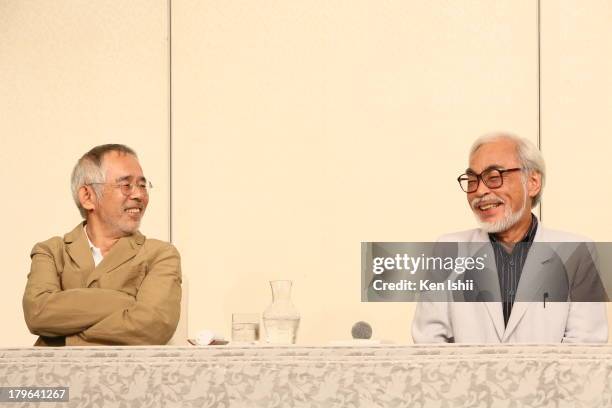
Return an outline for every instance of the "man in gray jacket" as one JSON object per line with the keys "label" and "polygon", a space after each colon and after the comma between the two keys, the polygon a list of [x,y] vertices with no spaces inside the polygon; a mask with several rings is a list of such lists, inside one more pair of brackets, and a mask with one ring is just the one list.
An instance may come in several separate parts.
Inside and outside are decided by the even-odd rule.
{"label": "man in gray jacket", "polygon": [[[607,342],[608,328],[605,303],[584,301],[579,302],[563,301],[545,302],[548,292],[544,292],[544,301],[535,301],[538,285],[534,284],[550,267],[552,258],[565,253],[575,255],[578,251],[544,251],[533,248],[540,243],[582,243],[588,240],[575,235],[543,228],[530,210],[539,203],[545,179],[545,164],[540,151],[528,140],[508,134],[490,134],[477,139],[470,152],[469,168],[457,179],[481,228],[446,235],[440,238],[439,242],[477,243],[490,244],[492,257],[497,273],[495,291],[499,297],[485,301],[467,302],[433,302],[425,293],[417,306],[412,331],[414,343],[456,342],[483,343],[518,343]],[[583,260],[561,259],[565,266],[575,263],[578,274],[587,269]],[[591,274],[592,287],[601,287],[598,277]],[[596,300],[605,300],[605,293],[600,291]],[[590,261],[591,251],[582,252]],[[575,282],[571,281],[567,284],[572,291]]]}

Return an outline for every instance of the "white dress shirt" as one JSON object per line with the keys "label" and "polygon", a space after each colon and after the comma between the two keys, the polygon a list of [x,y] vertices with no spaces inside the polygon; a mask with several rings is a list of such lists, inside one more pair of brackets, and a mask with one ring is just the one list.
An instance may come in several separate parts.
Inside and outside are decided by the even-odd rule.
{"label": "white dress shirt", "polygon": [[86,227],[84,226],[85,233],[87,238],[90,249],[91,249],[94,262],[94,265],[97,267],[99,263],[103,260],[103,256],[100,249],[94,246],[89,237],[86,230]]}

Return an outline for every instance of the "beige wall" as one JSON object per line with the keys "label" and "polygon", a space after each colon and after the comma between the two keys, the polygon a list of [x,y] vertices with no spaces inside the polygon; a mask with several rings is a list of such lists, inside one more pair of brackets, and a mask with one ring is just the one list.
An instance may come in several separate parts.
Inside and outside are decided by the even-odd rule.
{"label": "beige wall", "polygon": [[[350,326],[357,320],[368,320],[379,337],[408,343],[413,304],[360,304],[360,241],[432,241],[438,234],[473,227],[474,223],[454,178],[466,167],[466,152],[474,136],[493,130],[508,130],[537,141],[537,8],[532,0],[437,2],[407,1],[272,1],[244,2],[172,0],[172,178],[173,240],[182,253],[184,272],[190,276],[189,333],[208,327],[229,336],[231,312],[262,312],[270,301],[268,279],[294,279],[294,302],[302,315],[299,343],[320,343],[349,337]],[[155,188],[142,230],[146,235],[169,239],[170,222],[168,1],[6,1],[0,2],[0,142],[0,179],[5,192],[0,209],[7,217],[0,245],[8,279],[0,289],[0,306],[6,327],[0,346],[32,343],[21,316],[21,295],[29,265],[28,251],[36,241],[64,233],[80,220],[69,195],[68,173],[79,155],[95,144],[117,141],[134,146]],[[580,169],[588,166],[607,181],[606,141],[610,58],[604,51],[610,44],[610,6],[605,2],[542,1],[542,146],[551,172],[542,207],[546,225],[581,232],[599,240],[610,240],[604,212],[612,192],[568,167],[567,158]],[[585,183],[604,199],[580,201],[566,189],[568,180]],[[592,155],[583,159],[576,154],[576,134],[592,146]],[[603,223],[583,214],[602,213]]]}
{"label": "beige wall", "polygon": [[[611,165],[612,143],[612,57],[611,49],[612,39],[612,2],[601,0],[580,1],[576,0],[544,0],[542,10],[542,150],[547,160],[549,176],[542,205],[544,222],[552,227],[577,232],[594,240],[607,242],[612,241],[612,169]],[[608,314],[612,318],[612,304],[608,303]],[[609,338],[612,339],[612,324]]]}
{"label": "beige wall", "polygon": [[493,129],[508,129],[536,140],[537,127],[537,39],[535,8],[532,1],[464,2],[390,2],[360,1],[260,2],[192,1],[173,1],[173,50],[174,238],[183,255],[184,268],[190,275],[192,292],[189,327],[192,334],[205,327],[229,334],[232,312],[262,312],[270,301],[269,280],[281,278],[294,280],[294,302],[302,315],[299,342],[310,343],[349,338],[351,324],[358,320],[371,321],[377,336],[408,343],[413,304],[360,304],[360,242],[369,240],[402,241],[434,240],[441,233],[473,227],[472,216],[454,178],[467,167],[466,152],[474,136]]}
{"label": "beige wall", "polygon": [[29,266],[29,252],[35,242],[66,233],[79,222],[80,216],[70,196],[69,174],[78,157],[96,144],[117,142],[126,143],[138,151],[145,172],[155,185],[142,229],[147,235],[169,239],[169,204],[167,3],[147,0],[126,2],[106,1],[85,2],[76,0],[30,1],[13,0],[0,2],[0,134],[0,182],[3,193],[0,202],[0,213],[4,215],[2,235],[0,241],[4,280],[0,288],[0,307],[3,324],[0,346],[31,344],[34,339],[23,322],[21,299]]}

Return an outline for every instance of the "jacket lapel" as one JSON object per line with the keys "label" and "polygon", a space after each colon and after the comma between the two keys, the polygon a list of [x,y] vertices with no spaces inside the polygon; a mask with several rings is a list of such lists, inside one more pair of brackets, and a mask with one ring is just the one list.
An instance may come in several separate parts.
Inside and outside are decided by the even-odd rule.
{"label": "jacket lapel", "polygon": [[86,287],[89,287],[93,282],[97,280],[105,274],[110,272],[131,259],[136,256],[141,246],[145,242],[145,237],[137,231],[132,235],[126,237],[120,238],[106,255],[100,263],[90,275],[87,280]]}
{"label": "jacket lapel", "polygon": [[[485,253],[489,267],[484,272],[488,274],[486,278],[488,283],[486,289],[492,295],[493,299],[501,299],[499,284],[496,271],[495,258],[488,235],[484,230],[478,229],[472,240],[473,243],[482,243],[482,245],[474,244],[470,244],[470,255],[480,254]],[[505,327],[501,302],[497,301],[482,302],[486,308],[495,329],[497,335],[500,340],[503,339]]]}
{"label": "jacket lapel", "polygon": [[84,224],[80,223],[70,232],[64,236],[64,242],[66,247],[66,251],[76,268],[75,269],[84,276],[88,274],[94,269],[94,263],[84,230]]}
{"label": "jacket lapel", "polygon": [[[552,258],[555,254],[552,248],[544,245],[532,245],[525,261],[517,289],[516,297],[517,301],[513,304],[507,327],[504,334],[503,341],[506,341],[513,332],[529,307],[536,301],[535,295],[544,284],[547,277],[542,274],[543,264]],[[534,240],[534,244],[542,241],[542,227],[538,226]]]}
{"label": "jacket lapel", "polygon": [[490,317],[494,325],[497,335],[500,340],[504,337],[504,332],[505,328],[504,325],[503,312],[501,302],[498,301],[494,302],[484,302]]}

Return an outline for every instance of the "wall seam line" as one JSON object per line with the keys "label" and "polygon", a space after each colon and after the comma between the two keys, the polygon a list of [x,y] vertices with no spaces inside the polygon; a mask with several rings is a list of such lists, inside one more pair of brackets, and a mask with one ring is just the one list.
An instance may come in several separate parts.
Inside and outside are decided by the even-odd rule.
{"label": "wall seam line", "polygon": [[168,133],[169,155],[169,199],[169,229],[168,233],[169,237],[169,242],[173,243],[173,126],[172,93],[173,89],[172,78],[172,0],[167,0],[168,24]]}
{"label": "wall seam line", "polygon": [[[542,151],[542,125],[541,92],[541,0],[537,0],[537,8],[536,12],[537,16],[537,146],[540,151]],[[543,221],[542,200],[542,196],[539,205],[539,217],[541,222]]]}

